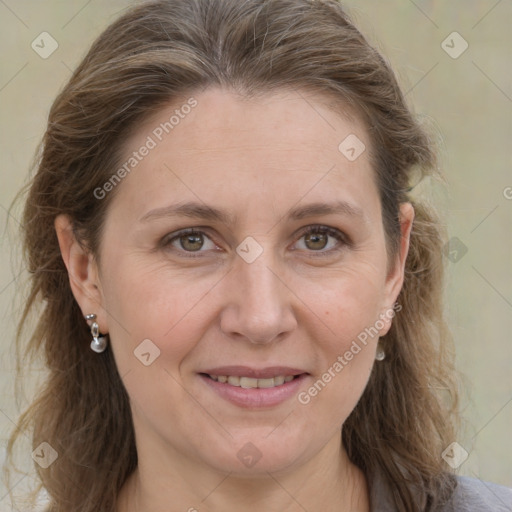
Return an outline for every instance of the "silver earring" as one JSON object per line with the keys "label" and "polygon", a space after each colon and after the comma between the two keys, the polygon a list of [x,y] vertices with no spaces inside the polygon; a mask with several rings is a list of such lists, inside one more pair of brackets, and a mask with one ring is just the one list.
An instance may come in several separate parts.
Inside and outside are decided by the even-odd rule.
{"label": "silver earring", "polygon": [[98,323],[96,321],[96,314],[89,314],[84,316],[88,323],[92,321],[92,324],[90,324],[91,334],[93,338],[90,344],[90,348],[97,353],[101,353],[105,351],[107,347],[108,342],[106,336],[100,336]]}
{"label": "silver earring", "polygon": [[376,353],[375,358],[377,361],[382,361],[385,359],[386,355],[381,343],[380,344],[380,340],[377,344],[377,349]]}

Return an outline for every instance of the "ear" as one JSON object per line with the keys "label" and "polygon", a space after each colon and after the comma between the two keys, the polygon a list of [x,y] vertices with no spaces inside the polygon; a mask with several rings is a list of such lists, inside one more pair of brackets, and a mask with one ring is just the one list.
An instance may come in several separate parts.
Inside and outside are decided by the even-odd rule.
{"label": "ear", "polygon": [[383,321],[385,325],[380,331],[380,336],[384,336],[389,331],[394,314],[402,309],[401,305],[395,303],[402,288],[404,280],[406,259],[409,251],[410,239],[414,218],[414,209],[411,203],[406,203],[401,203],[399,218],[401,235],[399,249],[395,259],[394,264],[386,279],[384,303],[384,308],[381,312],[380,317]]}
{"label": "ear", "polygon": [[108,332],[106,311],[103,306],[104,302],[103,295],[101,289],[97,264],[93,255],[78,242],[73,231],[73,225],[71,219],[66,215],[63,214],[56,217],[54,224],[59,244],[62,257],[68,272],[71,290],[84,316],[93,313],[97,315],[96,321],[98,322],[101,334]]}

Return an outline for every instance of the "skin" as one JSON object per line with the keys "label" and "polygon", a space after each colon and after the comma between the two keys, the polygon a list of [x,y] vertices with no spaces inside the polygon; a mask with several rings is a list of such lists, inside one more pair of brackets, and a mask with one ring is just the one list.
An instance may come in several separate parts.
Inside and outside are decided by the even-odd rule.
{"label": "skin", "polygon": [[[258,368],[282,364],[308,371],[299,391],[307,390],[351,345],[352,341],[394,305],[401,287],[414,212],[410,204],[401,204],[401,245],[394,261],[388,261],[378,190],[368,156],[370,145],[366,131],[357,117],[336,115],[322,96],[283,90],[252,101],[220,89],[209,89],[194,96],[199,104],[118,184],[106,218],[100,250],[100,264],[74,240],[67,216],[58,216],[55,225],[73,292],[84,314],[96,312],[102,334],[108,332],[118,368],[131,402],[140,465],[121,490],[118,512],[186,510],[369,511],[368,486],[364,474],[350,462],[341,443],[341,427],[362,394],[374,364],[378,338],[374,338],[305,406],[294,396],[277,406],[260,409],[245,409],[224,400],[207,386],[197,372],[218,366],[241,364]],[[149,211],[191,200],[221,209],[233,217],[233,224],[199,218],[162,216],[140,221]],[[317,214],[294,220],[286,216],[292,207],[343,200],[359,210],[361,215]],[[125,145],[126,156],[141,146],[157,125],[168,119],[180,104],[171,104],[142,125]],[[339,143],[354,133],[368,148],[352,163],[338,149]],[[149,339],[160,349],[160,355],[150,366],[144,366],[133,354],[143,339]],[[254,262],[246,263],[235,250],[247,236],[253,237],[264,250]],[[328,226],[345,234],[342,242],[330,234],[311,240],[300,231],[312,225]],[[262,455],[256,464],[247,468],[236,455],[250,441]],[[189,226],[199,229],[206,235],[191,246],[172,236]],[[379,332],[380,337],[388,331],[391,320],[386,320]]]}

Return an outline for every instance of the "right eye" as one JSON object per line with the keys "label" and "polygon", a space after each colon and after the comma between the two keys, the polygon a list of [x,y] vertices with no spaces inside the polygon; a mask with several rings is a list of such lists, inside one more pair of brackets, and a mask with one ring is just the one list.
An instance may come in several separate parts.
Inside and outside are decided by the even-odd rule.
{"label": "right eye", "polygon": [[[185,255],[185,253],[202,253],[211,250],[219,249],[208,236],[202,231],[192,228],[180,231],[180,232],[167,235],[162,239],[161,246],[166,249],[170,247],[172,250]],[[199,257],[190,255],[188,257]]]}

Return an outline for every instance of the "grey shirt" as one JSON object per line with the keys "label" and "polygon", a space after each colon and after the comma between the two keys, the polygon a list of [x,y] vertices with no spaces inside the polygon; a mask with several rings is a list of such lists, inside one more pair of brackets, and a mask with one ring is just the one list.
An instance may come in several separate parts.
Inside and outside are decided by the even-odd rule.
{"label": "grey shirt", "polygon": [[[457,486],[450,500],[439,512],[512,512],[512,489],[502,486],[482,481],[475,478],[457,476]],[[393,503],[392,494],[380,478],[375,478],[370,484],[370,492],[371,512],[395,512],[396,508]]]}

